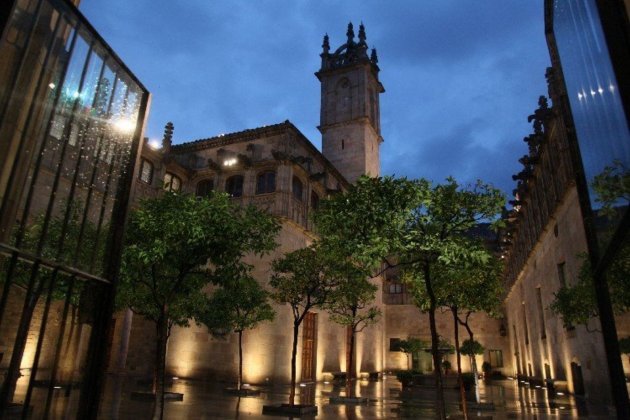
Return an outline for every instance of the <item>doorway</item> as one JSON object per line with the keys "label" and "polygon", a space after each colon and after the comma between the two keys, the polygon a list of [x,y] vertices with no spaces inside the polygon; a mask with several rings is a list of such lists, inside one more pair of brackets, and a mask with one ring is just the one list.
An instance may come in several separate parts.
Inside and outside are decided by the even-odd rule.
{"label": "doorway", "polygon": [[575,362],[571,362],[571,372],[573,381],[574,395],[584,395],[585,393],[584,382],[582,372],[581,365]]}
{"label": "doorway", "polygon": [[302,363],[301,382],[311,382],[315,380],[315,372],[317,348],[317,314],[309,312],[305,317],[303,322],[302,345]]}

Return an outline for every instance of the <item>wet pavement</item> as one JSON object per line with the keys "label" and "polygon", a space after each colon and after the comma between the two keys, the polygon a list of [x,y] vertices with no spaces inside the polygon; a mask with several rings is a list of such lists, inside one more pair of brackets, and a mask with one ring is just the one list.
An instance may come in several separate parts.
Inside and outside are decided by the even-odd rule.
{"label": "wet pavement", "polygon": [[[342,405],[329,403],[331,396],[345,395],[345,387],[326,382],[304,384],[299,389],[297,402],[313,403],[319,407],[318,416],[305,416],[301,418],[334,419],[431,419],[435,417],[435,389],[427,387],[403,389],[395,377],[387,376],[378,381],[358,381],[355,388],[355,395],[368,398],[367,404]],[[567,395],[550,394],[546,389],[518,385],[517,381],[503,380],[480,384],[481,409],[469,409],[470,416],[490,416],[494,419],[608,419],[613,417],[609,407],[589,404],[582,399]],[[277,387],[266,386],[252,387],[261,390],[261,395],[241,398],[223,392],[227,384],[184,380],[179,379],[166,389],[184,394],[183,401],[166,402],[165,419],[280,419],[289,417],[262,415],[263,405],[287,403],[289,395],[289,386]],[[131,378],[109,377],[101,408],[100,419],[122,419],[142,420],[151,418],[152,402],[131,400],[131,392],[146,389]],[[459,414],[458,391],[449,387],[445,390],[448,414]]]}

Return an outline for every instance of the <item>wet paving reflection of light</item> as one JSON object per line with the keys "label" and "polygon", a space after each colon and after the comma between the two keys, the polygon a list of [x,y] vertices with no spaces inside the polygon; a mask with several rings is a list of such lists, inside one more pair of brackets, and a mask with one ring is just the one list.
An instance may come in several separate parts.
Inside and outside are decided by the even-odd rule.
{"label": "wet paving reflection of light", "polygon": [[[430,387],[420,387],[403,390],[395,377],[390,376],[376,382],[360,381],[354,384],[354,395],[368,398],[368,403],[351,405],[329,403],[330,397],[346,395],[345,385],[332,382],[309,384],[298,388],[296,402],[313,403],[319,408],[317,419],[385,419],[400,418],[429,419],[435,417],[435,390]],[[470,411],[471,418],[480,415],[492,415],[494,419],[530,418],[543,419],[610,418],[609,408],[602,406],[590,405],[569,395],[560,395],[548,392],[545,388],[523,386],[516,381],[504,380],[480,385],[481,408],[472,407]],[[262,405],[287,403],[290,389],[286,386],[258,386],[252,383],[251,388],[261,390],[261,394],[253,397],[239,397],[224,393],[223,389],[230,384],[193,381],[179,378],[167,390],[185,394],[182,402],[167,402],[165,414],[167,419],[270,419],[283,417],[262,416]],[[152,402],[130,400],[131,391],[142,389],[133,379],[110,377],[106,384],[106,390],[101,408],[101,417],[109,419],[128,419],[139,420],[151,418]],[[459,409],[458,393],[452,386],[445,390],[448,414],[456,414]],[[490,412],[483,403],[493,403],[493,408]]]}

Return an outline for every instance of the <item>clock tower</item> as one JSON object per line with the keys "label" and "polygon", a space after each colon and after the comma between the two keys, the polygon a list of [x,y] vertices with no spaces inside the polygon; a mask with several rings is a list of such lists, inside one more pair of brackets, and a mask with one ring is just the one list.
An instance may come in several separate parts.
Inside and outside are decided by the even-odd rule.
{"label": "clock tower", "polygon": [[321,83],[321,101],[320,124],[318,128],[322,134],[322,153],[344,176],[349,182],[354,183],[360,175],[376,176],[380,175],[379,148],[381,143],[379,94],[385,91],[378,78],[379,69],[376,50],[372,49],[369,56],[364,25],[360,24],[357,43],[352,23],[349,23],[347,33],[347,41],[336,50],[331,53],[328,35],[324,35],[323,50],[321,57],[321,68],[316,74]]}

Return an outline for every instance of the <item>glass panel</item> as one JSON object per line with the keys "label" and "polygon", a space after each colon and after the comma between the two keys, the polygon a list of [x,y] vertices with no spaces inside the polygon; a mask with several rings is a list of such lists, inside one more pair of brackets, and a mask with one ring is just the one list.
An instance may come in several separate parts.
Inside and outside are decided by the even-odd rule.
{"label": "glass panel", "polygon": [[[84,395],[78,393],[86,376],[94,382],[99,372],[85,370],[88,355],[104,350],[105,324],[97,322],[112,291],[111,283],[121,245],[115,238],[120,236],[124,221],[127,196],[118,194],[131,186],[130,161],[133,157],[132,146],[139,144],[138,118],[146,112],[141,107],[148,93],[137,85],[95,34],[90,32],[68,2],[59,0],[29,1],[28,10],[18,10],[9,20],[0,40],[0,171],[0,329],[4,354],[0,361],[0,388],[9,390],[9,401],[16,401],[32,407],[32,418],[77,417],[77,405]],[[67,388],[65,392],[52,392],[54,382]],[[92,337],[90,329],[97,326],[99,332]],[[35,6],[42,3],[38,14]]]}
{"label": "glass panel", "polygon": [[607,46],[605,41],[595,0],[575,1],[557,0],[554,5],[554,31],[576,130],[591,201],[596,217],[596,228],[599,242],[603,251],[607,247],[611,236],[628,205],[630,176],[630,136]]}

